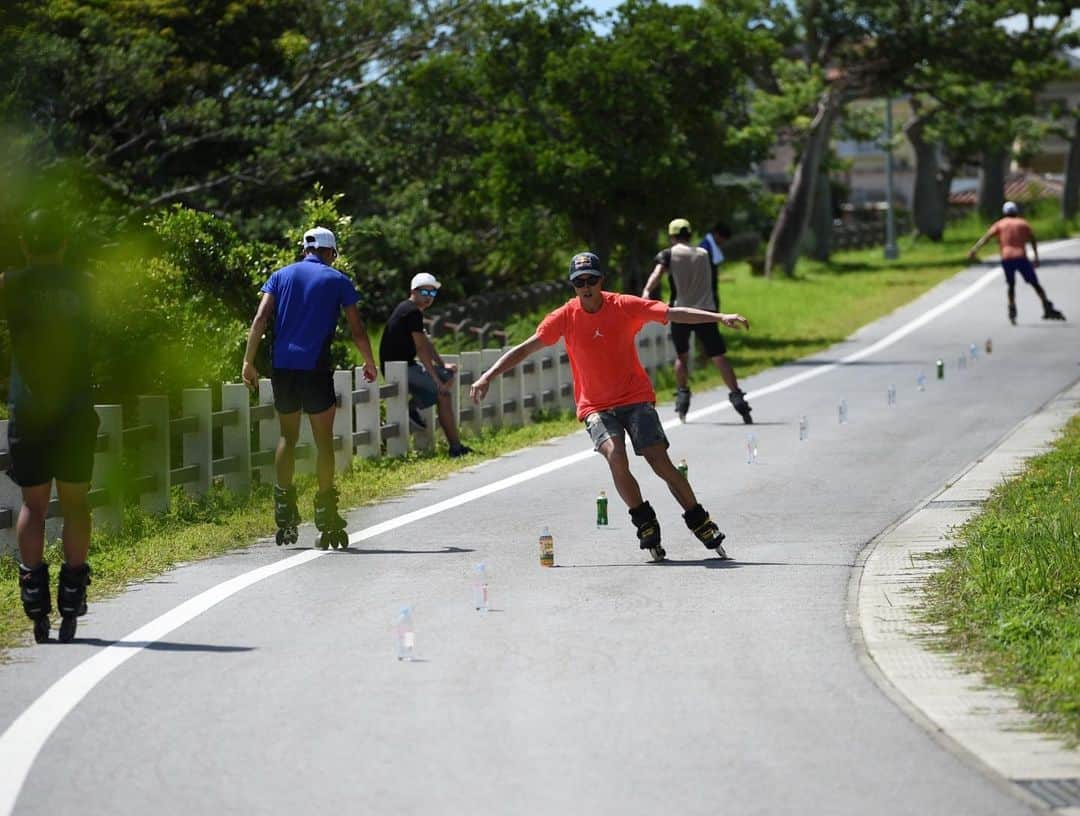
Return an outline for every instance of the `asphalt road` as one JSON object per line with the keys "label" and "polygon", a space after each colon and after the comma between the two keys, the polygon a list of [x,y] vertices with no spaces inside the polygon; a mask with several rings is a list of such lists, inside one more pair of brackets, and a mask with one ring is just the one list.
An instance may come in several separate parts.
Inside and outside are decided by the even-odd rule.
{"label": "asphalt road", "polygon": [[[0,674],[0,813],[40,814],[353,813],[400,814],[938,814],[984,816],[1033,812],[910,720],[863,670],[850,626],[849,583],[858,551],[1080,375],[1077,322],[1043,323],[1034,293],[1020,284],[1020,326],[1007,324],[1001,273],[969,293],[992,265],[968,270],[824,353],[745,380],[758,425],[743,427],[722,393],[696,394],[689,423],[669,429],[673,459],[687,458],[693,487],[728,536],[729,563],[712,560],[682,524],[676,503],[640,460],[633,465],[662,522],[669,564],[647,564],[601,459],[590,453],[584,432],[482,465],[350,515],[351,551],[315,555],[310,524],[291,551],[266,543],[207,562],[184,566],[92,607],[75,644],[22,648]],[[1080,241],[1044,245],[1040,276],[1055,303],[1070,317],[1080,317]],[[418,662],[396,661],[393,622],[400,605],[414,604]],[[473,610],[471,572],[478,560],[488,565],[492,611],[484,616]],[[539,568],[536,538],[546,524],[554,534],[557,569]],[[612,497],[609,529],[594,527],[594,500],[601,487]],[[758,437],[758,462],[746,463],[747,431]],[[980,355],[963,370],[956,363],[973,342]],[[810,438],[800,443],[797,422],[807,416]],[[840,399],[848,402],[849,422],[836,421]],[[901,336],[894,334],[929,313],[935,316]],[[937,357],[947,364],[944,381],[933,377]],[[897,386],[896,406],[886,404],[889,384]]]}

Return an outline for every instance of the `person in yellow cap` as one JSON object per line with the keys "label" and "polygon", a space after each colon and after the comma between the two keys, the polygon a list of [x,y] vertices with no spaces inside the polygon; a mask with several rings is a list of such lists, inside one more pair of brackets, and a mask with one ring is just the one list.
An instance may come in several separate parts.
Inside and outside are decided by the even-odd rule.
{"label": "person in yellow cap", "polygon": [[[653,271],[643,289],[642,297],[646,297],[659,286],[665,273],[670,274],[671,288],[670,305],[700,309],[713,312],[717,310],[712,267],[708,250],[690,245],[691,227],[689,220],[677,218],[669,222],[668,233],[671,246],[657,254]],[[733,369],[726,357],[726,344],[715,323],[682,324],[672,323],[671,336],[677,355],[675,369],[677,387],[675,408],[680,420],[684,420],[689,409],[691,393],[688,381],[688,359],[691,335],[696,334],[706,353],[714,362],[729,390],[729,399],[746,424],[752,424],[751,409],[739,385]]]}

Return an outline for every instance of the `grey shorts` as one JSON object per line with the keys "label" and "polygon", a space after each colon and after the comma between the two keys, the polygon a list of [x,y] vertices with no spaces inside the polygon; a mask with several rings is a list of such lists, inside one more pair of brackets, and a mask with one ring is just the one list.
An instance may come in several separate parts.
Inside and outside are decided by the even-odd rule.
{"label": "grey shorts", "polygon": [[635,453],[640,456],[646,448],[659,444],[666,450],[670,446],[654,406],[650,403],[636,403],[590,414],[584,419],[587,431],[597,451],[606,440],[614,438],[625,439],[624,434],[628,433]]}
{"label": "grey shorts", "polygon": [[[438,400],[438,388],[435,382],[420,363],[412,363],[408,366],[407,375],[407,382],[409,394],[417,408],[422,410],[436,404]],[[436,366],[436,370],[442,383],[447,383],[454,377],[453,372],[444,367]]]}

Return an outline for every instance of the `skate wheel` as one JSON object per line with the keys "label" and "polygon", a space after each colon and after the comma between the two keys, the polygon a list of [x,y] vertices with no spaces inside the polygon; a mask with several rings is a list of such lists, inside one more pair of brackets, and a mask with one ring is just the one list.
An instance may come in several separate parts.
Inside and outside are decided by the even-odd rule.
{"label": "skate wheel", "polygon": [[48,617],[45,616],[34,621],[33,631],[34,637],[36,643],[44,643],[49,640],[50,622]]}
{"label": "skate wheel", "polygon": [[278,529],[275,536],[275,541],[277,546],[282,546],[286,541],[286,531],[283,529]]}
{"label": "skate wheel", "polygon": [[337,545],[339,549],[344,550],[348,549],[348,536],[346,531],[342,530],[338,532],[338,536]]}
{"label": "skate wheel", "polygon": [[286,542],[291,545],[297,543],[298,539],[298,529],[295,527],[290,527],[287,531],[285,536]]}
{"label": "skate wheel", "polygon": [[663,562],[666,558],[666,551],[662,547],[658,546],[648,550],[654,562]]}
{"label": "skate wheel", "polygon": [[69,643],[74,639],[77,626],[77,616],[64,616],[61,621],[58,637],[60,642],[65,643]]}

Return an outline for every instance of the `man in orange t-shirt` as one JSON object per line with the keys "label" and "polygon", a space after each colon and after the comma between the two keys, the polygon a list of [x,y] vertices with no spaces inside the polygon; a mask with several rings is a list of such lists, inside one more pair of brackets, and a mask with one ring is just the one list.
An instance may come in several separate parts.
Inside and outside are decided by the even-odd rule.
{"label": "man in orange t-shirt", "polygon": [[660,527],[654,510],[643,497],[638,483],[630,471],[625,442],[628,433],[635,453],[645,458],[682,507],[685,524],[704,545],[726,559],[722,543],[724,536],[699,503],[685,476],[673,465],[667,451],[669,444],[654,406],[656,393],[638,358],[635,339],[638,332],[647,322],[720,323],[731,328],[750,327],[747,319],[737,314],[723,314],[690,307],[670,307],[661,302],[602,291],[603,276],[597,255],[586,251],[571,258],[568,275],[577,296],[545,317],[533,335],[501,356],[471,387],[471,398],[479,403],[487,393],[491,380],[525,360],[531,354],[564,338],[572,370],[577,417],[584,422],[596,450],[607,459],[618,493],[626,504],[635,525],[641,549],[649,550],[654,560],[661,561],[667,556],[661,544]]}
{"label": "man in orange t-shirt", "polygon": [[[1019,216],[1019,208],[1013,201],[1007,201],[1003,206],[1003,217],[994,223],[967,254],[971,260],[978,260],[976,252],[993,237],[997,238],[1000,248],[1000,254],[1008,288],[1008,314],[1011,324],[1016,324],[1017,311],[1015,301],[1015,276],[1018,271],[1025,281],[1033,287],[1042,302],[1044,310],[1043,319],[1065,320],[1065,316],[1053,306],[1039,282],[1035,270],[1039,265],[1038,249],[1034,233],[1029,223]],[[1026,243],[1033,245],[1034,264],[1027,258]]]}

